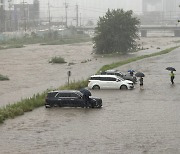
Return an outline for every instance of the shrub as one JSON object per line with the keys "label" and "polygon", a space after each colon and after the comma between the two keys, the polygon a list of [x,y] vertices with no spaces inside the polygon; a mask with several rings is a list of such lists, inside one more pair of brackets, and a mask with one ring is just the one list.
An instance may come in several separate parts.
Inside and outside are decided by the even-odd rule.
{"label": "shrub", "polygon": [[65,58],[63,58],[59,56],[60,57],[54,57],[48,62],[51,63],[66,63],[64,59]]}
{"label": "shrub", "polygon": [[24,46],[25,45],[17,44],[15,45],[9,46],[9,48],[23,48]]}
{"label": "shrub", "polygon": [[8,80],[10,79],[6,76],[0,74],[0,81]]}
{"label": "shrub", "polygon": [[59,89],[64,90],[72,90],[70,89],[78,90],[82,88],[87,87],[88,83],[88,80],[84,80],[82,81],[76,81],[78,82],[74,81],[69,84],[70,85],[67,84],[59,88]]}

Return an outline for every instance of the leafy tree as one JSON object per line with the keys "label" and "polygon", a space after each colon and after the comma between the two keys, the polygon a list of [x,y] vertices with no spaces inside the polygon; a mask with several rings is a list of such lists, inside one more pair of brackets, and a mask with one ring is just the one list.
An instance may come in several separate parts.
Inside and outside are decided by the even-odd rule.
{"label": "leafy tree", "polygon": [[131,50],[136,48],[137,45],[135,39],[138,38],[138,29],[137,25],[139,25],[139,21],[136,17],[132,17],[133,12],[131,11],[127,11],[126,13],[123,9],[111,10],[110,12],[109,8],[105,16],[99,18],[99,20],[95,29],[95,37],[93,38],[95,51],[99,54],[107,54],[111,53],[120,52],[125,53],[131,51]]}

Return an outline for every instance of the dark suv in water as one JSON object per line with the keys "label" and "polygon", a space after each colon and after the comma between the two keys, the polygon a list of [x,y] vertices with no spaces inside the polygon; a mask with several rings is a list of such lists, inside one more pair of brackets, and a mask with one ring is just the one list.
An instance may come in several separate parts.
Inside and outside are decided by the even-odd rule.
{"label": "dark suv in water", "polygon": [[[50,108],[55,106],[64,107],[80,107],[85,108],[83,107],[96,108],[101,108],[102,106],[102,99],[98,98],[89,97],[87,103],[87,97],[84,97],[84,94],[79,91],[75,90],[62,90],[60,91],[52,91],[48,93],[46,98],[45,101],[45,106],[46,108]],[[88,107],[87,105],[88,104]]]}
{"label": "dark suv in water", "polygon": [[104,74],[109,75],[115,75],[120,77],[124,79],[125,80],[129,80],[133,82],[134,83],[138,82],[137,81],[137,78],[134,76],[132,76],[128,74],[124,74],[121,72],[117,70],[107,70],[103,72],[100,73],[102,74],[106,75]]}

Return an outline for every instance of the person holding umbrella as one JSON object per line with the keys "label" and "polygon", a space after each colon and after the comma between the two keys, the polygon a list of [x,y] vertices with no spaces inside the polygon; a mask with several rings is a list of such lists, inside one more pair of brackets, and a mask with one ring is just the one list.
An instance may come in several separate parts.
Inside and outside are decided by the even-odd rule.
{"label": "person holding umbrella", "polygon": [[175,75],[173,71],[176,71],[176,69],[172,67],[167,67],[166,70],[171,71],[170,76],[170,80],[173,85],[174,83],[174,81]]}
{"label": "person holding umbrella", "polygon": [[174,83],[175,73],[174,75],[173,71],[171,71],[170,76],[171,83],[174,84]]}
{"label": "person holding umbrella", "polygon": [[143,77],[140,77],[139,82],[140,80],[140,89],[143,89]]}
{"label": "person holding umbrella", "polygon": [[140,89],[143,89],[143,77],[145,77],[144,73],[140,72],[138,72],[134,75],[137,77],[140,77],[139,81],[140,83]]}
{"label": "person holding umbrella", "polygon": [[131,77],[132,76],[133,76],[135,71],[131,69],[132,70],[128,70],[128,71]]}

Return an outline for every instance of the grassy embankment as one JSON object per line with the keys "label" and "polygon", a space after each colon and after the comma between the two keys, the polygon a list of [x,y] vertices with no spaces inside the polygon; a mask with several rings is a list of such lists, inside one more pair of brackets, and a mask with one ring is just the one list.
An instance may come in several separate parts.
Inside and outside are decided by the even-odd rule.
{"label": "grassy embankment", "polygon": [[90,37],[78,37],[74,38],[60,39],[54,40],[46,41],[40,44],[43,45],[60,45],[67,44],[80,43],[92,41]]}
{"label": "grassy embankment", "polygon": [[24,45],[33,44],[50,45],[60,45],[67,44],[78,43],[91,41],[91,38],[85,35],[77,35],[75,36],[74,36],[70,38],[57,38],[59,37],[55,38],[43,37],[34,36],[33,38],[33,36],[20,38],[16,38],[5,41],[0,41],[0,50],[14,48],[22,48],[26,46]]}
{"label": "grassy embankment", "polygon": [[121,61],[114,63],[106,65],[105,65],[97,72],[99,73],[100,71],[104,71],[106,70],[115,68],[126,64],[140,60],[147,58],[148,58],[161,55],[166,54],[172,51],[177,48],[179,47],[173,47],[168,49],[162,50],[162,51],[147,55],[143,55],[138,57],[131,58],[123,61]]}
{"label": "grassy embankment", "polygon": [[[2,108],[0,108],[0,123],[2,123],[7,119],[11,118],[15,118],[17,116],[22,115],[26,112],[32,111],[32,110],[36,108],[44,105],[44,100],[48,91],[50,91],[51,90],[47,90],[47,91],[41,94],[34,95],[32,98],[30,98],[22,100],[21,101],[11,105],[8,105]],[[177,48],[178,47],[173,47],[159,52],[148,55],[138,56],[140,57],[130,58],[130,59],[118,62],[103,66],[98,72],[101,71],[108,70],[106,69],[111,69],[133,62],[143,59],[160,55],[165,54],[166,54]],[[63,86],[62,86],[58,89],[79,89],[87,86],[88,80],[83,80],[85,81],[79,81],[70,83],[69,87],[67,84]]]}

